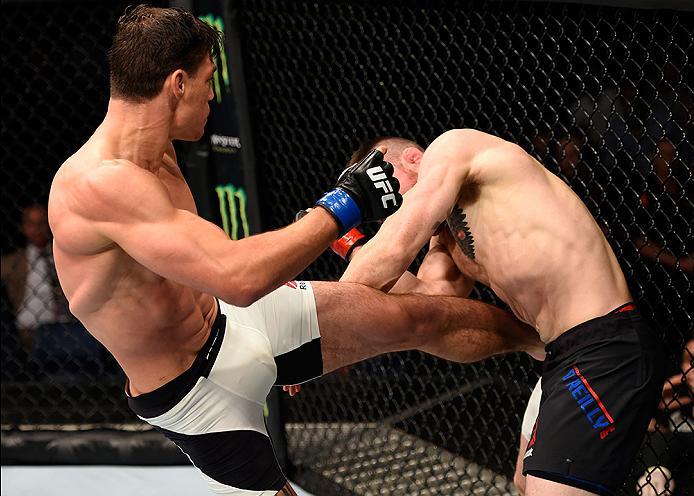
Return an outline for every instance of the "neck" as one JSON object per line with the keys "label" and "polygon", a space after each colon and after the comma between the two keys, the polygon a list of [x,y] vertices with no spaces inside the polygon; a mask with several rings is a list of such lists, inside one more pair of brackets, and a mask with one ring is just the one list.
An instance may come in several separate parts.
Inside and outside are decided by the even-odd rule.
{"label": "neck", "polygon": [[106,116],[99,129],[113,158],[128,160],[141,167],[151,171],[156,171],[161,165],[163,156],[170,145],[171,110],[159,97],[145,103],[133,103],[111,98]]}

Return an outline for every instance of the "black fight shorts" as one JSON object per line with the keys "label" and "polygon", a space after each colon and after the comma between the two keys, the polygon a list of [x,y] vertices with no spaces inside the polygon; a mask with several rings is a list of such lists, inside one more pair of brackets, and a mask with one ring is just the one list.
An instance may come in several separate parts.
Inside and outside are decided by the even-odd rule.
{"label": "black fight shorts", "polygon": [[632,304],[627,304],[604,316],[587,321],[565,332],[546,347],[547,357],[543,365],[541,402],[538,415],[525,455],[523,473],[600,494],[611,495],[623,484],[659,401],[664,379],[664,357],[659,339]]}

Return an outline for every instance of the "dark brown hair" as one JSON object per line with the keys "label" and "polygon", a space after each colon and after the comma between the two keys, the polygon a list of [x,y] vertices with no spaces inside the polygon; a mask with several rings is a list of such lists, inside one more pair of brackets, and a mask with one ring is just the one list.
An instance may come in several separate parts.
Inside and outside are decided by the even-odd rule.
{"label": "dark brown hair", "polygon": [[166,77],[179,68],[191,75],[195,74],[208,55],[215,60],[221,50],[222,34],[189,12],[178,8],[157,8],[146,5],[139,5],[134,7],[128,7],[119,20],[116,34],[109,52],[111,93],[113,97],[136,101],[144,101],[155,97],[161,90]]}
{"label": "dark brown hair", "polygon": [[347,163],[348,166],[358,162],[362,160],[368,153],[382,142],[394,138],[389,136],[378,136],[362,143],[352,154]]}
{"label": "dark brown hair", "polygon": [[406,138],[391,136],[378,136],[362,143],[352,154],[347,163],[348,166],[361,161],[370,151],[378,146],[383,144],[387,145],[390,150],[393,146],[403,148],[409,146],[413,146],[423,150],[423,148],[414,141]]}

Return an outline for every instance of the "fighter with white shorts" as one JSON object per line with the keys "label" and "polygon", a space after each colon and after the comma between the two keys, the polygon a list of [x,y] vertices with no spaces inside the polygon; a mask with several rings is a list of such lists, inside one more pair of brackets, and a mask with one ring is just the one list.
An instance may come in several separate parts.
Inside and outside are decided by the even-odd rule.
{"label": "fighter with white shorts", "polygon": [[286,480],[277,463],[265,426],[263,408],[268,392],[273,385],[301,383],[321,375],[323,371],[318,321],[313,291],[309,281],[292,281],[245,308],[218,302],[219,310],[208,338],[189,369],[157,390],[127,399],[135,413],[169,438],[189,457],[213,490],[221,494],[245,491],[268,491],[273,495],[285,486]]}

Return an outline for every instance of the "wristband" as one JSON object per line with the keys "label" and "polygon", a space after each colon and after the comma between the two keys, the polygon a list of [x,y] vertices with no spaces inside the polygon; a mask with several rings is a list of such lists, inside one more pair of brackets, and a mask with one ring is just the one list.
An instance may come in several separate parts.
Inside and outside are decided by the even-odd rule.
{"label": "wristband", "polygon": [[339,239],[333,242],[330,246],[334,253],[335,253],[343,259],[349,262],[349,257],[352,251],[358,246],[367,242],[366,236],[362,232],[355,228],[353,228]]}
{"label": "wristband", "polygon": [[326,194],[316,202],[316,205],[323,207],[334,217],[338,224],[338,236],[341,236],[351,229],[359,224],[361,220],[361,211],[359,207],[347,192],[340,188],[335,188]]}

